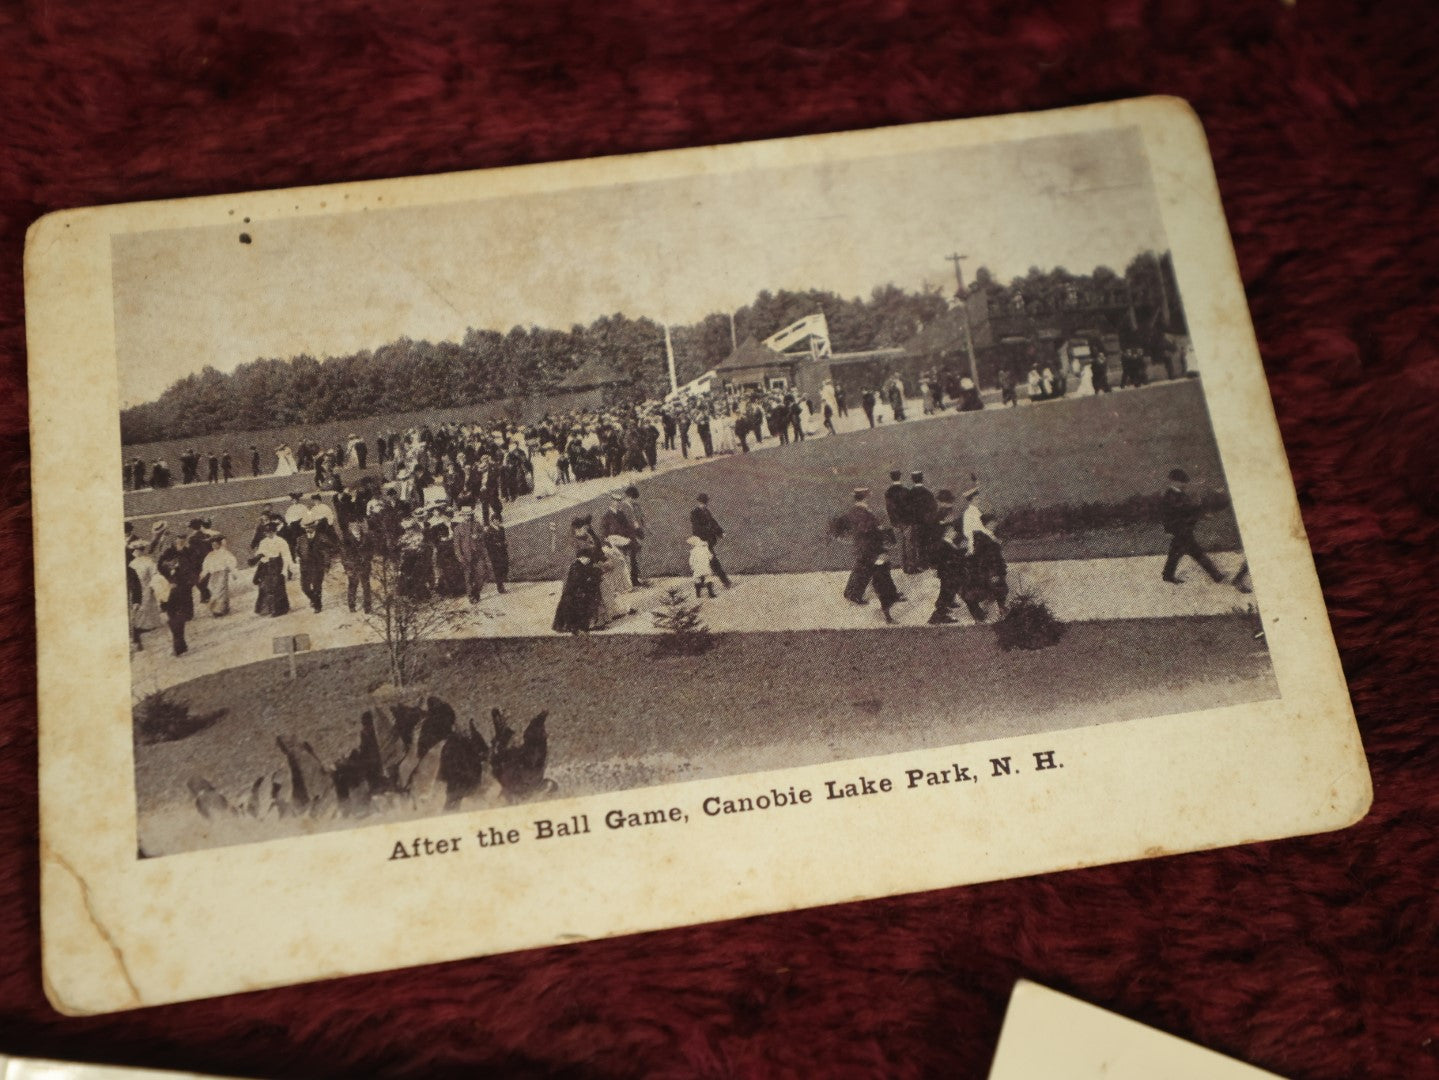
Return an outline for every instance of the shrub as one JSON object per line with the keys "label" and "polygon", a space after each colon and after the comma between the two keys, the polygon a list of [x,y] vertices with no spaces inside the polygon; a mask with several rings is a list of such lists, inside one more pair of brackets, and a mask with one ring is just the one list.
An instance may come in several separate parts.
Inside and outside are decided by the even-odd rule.
{"label": "shrub", "polygon": [[660,602],[660,608],[652,612],[653,624],[661,631],[654,649],[655,656],[690,656],[702,654],[713,646],[713,636],[699,617],[700,604],[688,601],[680,588],[670,587]]}
{"label": "shrub", "polygon": [[132,713],[136,742],[146,745],[179,740],[204,730],[223,717],[228,710],[223,709],[199,716],[192,716],[190,704],[167,690],[157,690],[141,699],[133,707]]}
{"label": "shrub", "polygon": [[1000,647],[1006,651],[1016,648],[1035,650],[1055,645],[1065,633],[1065,625],[1057,620],[1046,604],[1032,593],[1019,593],[1011,599],[1004,614],[993,626]]}

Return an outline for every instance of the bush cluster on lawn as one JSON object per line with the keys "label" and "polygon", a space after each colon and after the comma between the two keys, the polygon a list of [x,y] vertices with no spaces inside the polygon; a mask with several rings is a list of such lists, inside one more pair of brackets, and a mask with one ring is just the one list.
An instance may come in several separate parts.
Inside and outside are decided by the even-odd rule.
{"label": "bush cluster on lawn", "polygon": [[[1022,507],[1006,512],[998,523],[996,532],[1001,540],[1037,537],[1160,522],[1162,500],[1159,492],[1133,495],[1121,502],[1091,502],[1058,504],[1040,507]],[[1225,495],[1207,491],[1197,500],[1202,511],[1207,514],[1223,511],[1229,507],[1230,501]]]}
{"label": "bush cluster on lawn", "polygon": [[1020,593],[1011,598],[1004,614],[993,626],[1000,648],[1006,651],[1013,649],[1038,650],[1056,644],[1063,636],[1066,629],[1042,600],[1030,593]]}
{"label": "bush cluster on lawn", "polygon": [[158,690],[147,695],[134,705],[132,714],[136,741],[144,745],[175,741],[197,733],[207,728],[223,717],[227,711],[223,709],[202,715],[192,715],[191,704],[168,690]]}

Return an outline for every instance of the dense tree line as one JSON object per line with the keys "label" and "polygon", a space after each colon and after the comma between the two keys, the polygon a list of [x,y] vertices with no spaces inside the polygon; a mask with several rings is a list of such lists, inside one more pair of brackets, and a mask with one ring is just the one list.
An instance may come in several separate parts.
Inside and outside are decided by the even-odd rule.
{"label": "dense tree line", "polygon": [[1170,252],[1145,251],[1131,259],[1122,275],[1103,265],[1086,274],[1076,275],[1061,267],[1045,270],[1036,267],[1004,284],[997,281],[985,266],[977,269],[970,290],[985,292],[991,312],[998,314],[1019,312],[1038,313],[1097,307],[1131,305],[1144,325],[1135,329],[1188,334]]}
{"label": "dense tree line", "polygon": [[[405,337],[371,350],[321,360],[309,355],[251,360],[227,374],[208,366],[173,383],[158,399],[121,411],[122,442],[126,445],[207,434],[356,419],[399,412],[468,405],[548,393],[583,364],[598,359],[625,375],[629,385],[621,391],[629,397],[660,396],[669,388],[662,326],[653,320],[613,314],[567,330],[516,326],[507,333],[469,328],[461,341],[418,341]],[[901,345],[926,323],[945,312],[948,298],[937,288],[912,293],[888,283],[875,288],[868,298],[847,298],[822,290],[762,292],[732,315],[717,312],[691,325],[671,327],[678,379],[682,385],[715,366],[750,335],[761,340],[800,318],[822,311],[826,317],[834,352],[849,352]],[[1168,257],[1145,253],[1132,262],[1123,278],[1103,266],[1084,276],[1035,269],[1003,287],[982,267],[974,282],[1002,300],[1019,292],[1036,297],[1062,297],[1065,288],[1131,287],[1157,296],[1162,276],[1177,304]]]}

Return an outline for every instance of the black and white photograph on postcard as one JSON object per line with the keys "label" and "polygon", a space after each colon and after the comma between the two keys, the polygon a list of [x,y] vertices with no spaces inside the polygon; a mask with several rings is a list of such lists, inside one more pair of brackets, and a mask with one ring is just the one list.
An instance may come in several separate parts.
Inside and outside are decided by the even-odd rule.
{"label": "black and white photograph on postcard", "polygon": [[1138,130],[1114,130],[395,207],[116,235],[112,247],[139,854],[144,857],[579,795],[622,791],[1205,710],[1279,696],[1206,402],[1204,342],[1191,339],[1172,251]]}

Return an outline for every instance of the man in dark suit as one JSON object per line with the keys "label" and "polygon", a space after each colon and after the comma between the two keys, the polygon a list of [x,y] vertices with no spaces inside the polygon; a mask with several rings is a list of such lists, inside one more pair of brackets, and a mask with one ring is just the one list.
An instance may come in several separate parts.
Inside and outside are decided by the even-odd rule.
{"label": "man in dark suit", "polygon": [[909,488],[902,483],[902,471],[893,469],[889,474],[891,482],[885,492],[885,502],[887,517],[898,538],[902,568],[906,574],[918,573],[917,564],[914,556]]}
{"label": "man in dark suit", "polygon": [[715,553],[715,547],[723,535],[724,531],[717,521],[708,505],[709,499],[707,494],[701,493],[696,496],[696,506],[690,511],[691,534],[706,542],[710,550],[710,563],[712,572],[725,588],[730,588],[732,584]]}
{"label": "man in dark suit", "polygon": [[484,528],[485,545],[498,594],[505,593],[509,570],[509,549],[502,514],[496,511]]}
{"label": "man in dark suit", "polygon": [[481,599],[484,583],[497,579],[489,558],[487,526],[477,518],[473,507],[462,506],[452,530],[456,553],[464,573],[466,593],[470,604],[477,603]]}
{"label": "man in dark suit", "polygon": [[624,491],[617,490],[610,493],[610,505],[601,516],[599,534],[602,539],[611,536],[622,536],[633,543],[635,538],[633,524],[625,510]]}
{"label": "man in dark suit", "polygon": [[944,527],[939,541],[932,552],[934,564],[940,587],[933,612],[928,620],[931,625],[952,624],[957,621],[949,612],[954,608],[958,596],[966,581],[966,557],[961,547],[962,541],[959,531],[954,525]]}
{"label": "man in dark suit", "polygon": [[328,534],[320,531],[316,521],[302,526],[295,545],[295,556],[299,567],[302,592],[309,600],[314,611],[319,612],[323,610],[322,593],[324,580],[329,564],[332,542]]}
{"label": "man in dark suit", "polygon": [[629,519],[633,534],[627,549],[631,570],[632,586],[639,587],[649,584],[641,577],[639,562],[641,546],[647,535],[645,517],[639,502],[639,490],[632,484],[626,488],[624,493],[626,498],[623,508],[626,515]]}
{"label": "man in dark suit", "polygon": [[774,402],[771,406],[767,417],[771,435],[777,437],[781,445],[787,445],[789,441],[789,413],[788,406],[781,402]]}
{"label": "man in dark suit", "polygon": [[[939,507],[935,496],[925,484],[922,472],[914,472],[911,476],[912,483],[909,491],[908,502],[910,518],[911,544],[914,552],[915,572],[923,571],[931,566],[933,548],[938,539]],[[906,564],[905,572],[911,572]]]}
{"label": "man in dark suit", "polygon": [[871,490],[860,486],[853,491],[853,504],[840,520],[841,530],[850,536],[853,544],[854,564],[844,590],[844,598],[855,604],[866,604],[865,594],[873,575],[875,558],[883,551],[879,520],[866,503]]}
{"label": "man in dark suit", "polygon": [[1182,556],[1189,555],[1217,583],[1223,581],[1223,576],[1199,546],[1193,534],[1202,512],[1195,500],[1186,491],[1190,479],[1184,469],[1176,468],[1169,473],[1170,484],[1161,497],[1161,519],[1164,529],[1171,537],[1169,552],[1162,572],[1163,580],[1175,584],[1183,582],[1175,573]]}

